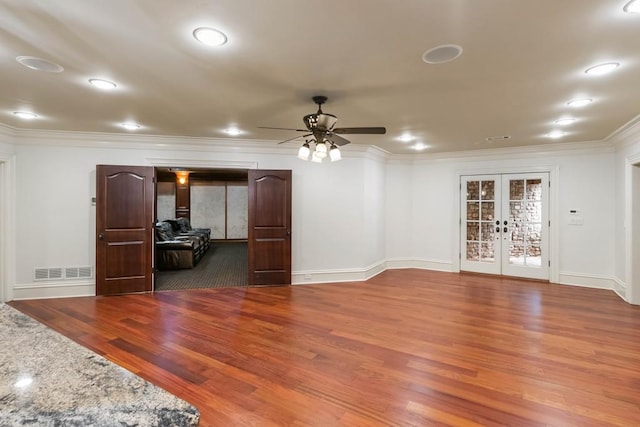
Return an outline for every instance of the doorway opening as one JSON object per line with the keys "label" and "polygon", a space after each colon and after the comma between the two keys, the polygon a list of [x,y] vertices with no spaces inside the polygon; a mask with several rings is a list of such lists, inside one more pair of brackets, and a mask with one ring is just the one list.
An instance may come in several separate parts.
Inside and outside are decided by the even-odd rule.
{"label": "doorway opening", "polygon": [[[248,255],[248,171],[244,169],[222,169],[183,167],[156,167],[156,242],[155,261],[156,269],[154,291],[193,289],[232,287],[247,287]],[[180,244],[166,243],[168,239],[185,242]],[[163,231],[170,232],[168,238]]]}
{"label": "doorway opening", "polygon": [[549,280],[549,173],[527,173],[525,174],[506,174],[461,176],[460,264],[461,270],[481,273],[513,276],[545,280]]}

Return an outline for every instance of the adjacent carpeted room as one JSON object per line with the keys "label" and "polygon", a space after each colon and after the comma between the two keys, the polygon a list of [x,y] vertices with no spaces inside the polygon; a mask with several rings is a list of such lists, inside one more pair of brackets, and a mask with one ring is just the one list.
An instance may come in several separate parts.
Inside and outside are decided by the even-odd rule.
{"label": "adjacent carpeted room", "polygon": [[247,241],[238,242],[212,242],[210,248],[196,266],[192,269],[185,269],[156,272],[155,290],[160,291],[194,289],[209,288],[247,287]]}

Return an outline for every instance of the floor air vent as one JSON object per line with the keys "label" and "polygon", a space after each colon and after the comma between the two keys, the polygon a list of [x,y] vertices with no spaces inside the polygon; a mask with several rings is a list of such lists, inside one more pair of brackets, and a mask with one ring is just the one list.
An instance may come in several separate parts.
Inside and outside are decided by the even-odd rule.
{"label": "floor air vent", "polygon": [[72,267],[40,268],[36,268],[34,271],[34,281],[44,281],[68,279],[81,279],[92,278],[92,266],[84,266],[82,267]]}

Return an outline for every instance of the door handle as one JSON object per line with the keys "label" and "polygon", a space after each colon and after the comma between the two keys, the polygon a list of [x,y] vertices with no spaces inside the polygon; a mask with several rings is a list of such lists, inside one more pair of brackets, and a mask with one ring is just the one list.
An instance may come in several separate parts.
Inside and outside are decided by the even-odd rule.
{"label": "door handle", "polygon": [[506,227],[504,227],[503,232],[506,233],[508,232],[508,228]]}
{"label": "door handle", "polygon": [[103,233],[101,233],[98,235],[98,239],[100,240],[104,240],[104,236]]}
{"label": "door handle", "polygon": [[496,225],[500,225],[500,221],[498,220],[496,220]]}
{"label": "door handle", "polygon": [[500,231],[500,227],[498,227],[500,226],[496,227],[496,233],[499,233]]}

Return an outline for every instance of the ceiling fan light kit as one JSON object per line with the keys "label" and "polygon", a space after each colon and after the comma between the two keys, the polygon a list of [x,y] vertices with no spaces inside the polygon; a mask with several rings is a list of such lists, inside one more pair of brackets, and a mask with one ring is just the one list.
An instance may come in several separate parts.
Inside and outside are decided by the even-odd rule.
{"label": "ceiling fan light kit", "polygon": [[[294,137],[280,142],[280,144],[302,138],[312,137],[305,141],[298,151],[297,157],[303,160],[309,160],[310,153],[312,162],[320,163],[328,156],[332,162],[341,160],[342,156],[338,146],[343,146],[351,142],[338,134],[386,134],[386,127],[363,127],[335,128],[338,119],[335,115],[324,113],[321,106],[327,101],[327,97],[319,95],[311,98],[318,106],[318,111],[314,114],[309,114],[303,117],[303,121],[305,125],[306,129],[283,128],[275,127],[260,127],[267,129],[289,130],[299,132],[305,132],[306,134],[298,137]],[[311,143],[315,144],[312,152],[311,148]]]}

